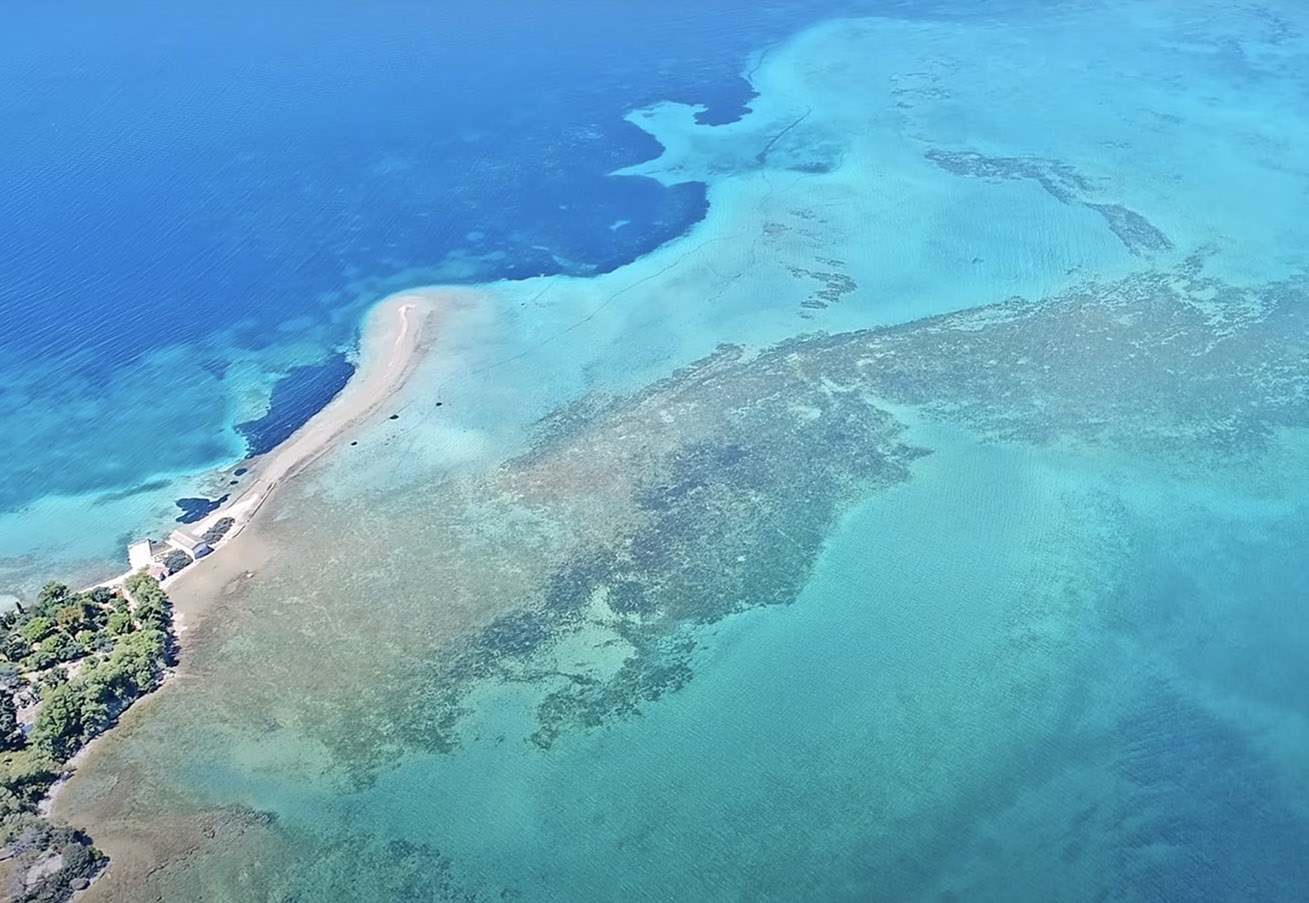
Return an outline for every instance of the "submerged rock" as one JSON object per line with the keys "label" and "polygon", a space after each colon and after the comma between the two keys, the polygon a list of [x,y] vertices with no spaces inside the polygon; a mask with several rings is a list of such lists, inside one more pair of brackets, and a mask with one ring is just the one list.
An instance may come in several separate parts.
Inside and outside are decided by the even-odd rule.
{"label": "submerged rock", "polygon": [[216,510],[230,498],[230,494],[225,494],[217,499],[211,499],[200,497],[190,497],[177,499],[175,503],[184,512],[176,518],[174,522],[186,524],[197,522]]}

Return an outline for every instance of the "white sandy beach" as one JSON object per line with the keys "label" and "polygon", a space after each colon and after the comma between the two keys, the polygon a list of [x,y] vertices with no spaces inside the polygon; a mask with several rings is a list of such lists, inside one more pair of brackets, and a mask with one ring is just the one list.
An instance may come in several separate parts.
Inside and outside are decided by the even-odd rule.
{"label": "white sandy beach", "polygon": [[[239,495],[191,527],[200,534],[225,516],[236,521],[211,554],[165,581],[177,609],[175,622],[179,632],[185,629],[186,614],[199,614],[232,583],[257,571],[269,555],[257,531],[247,529],[279,486],[298,475],[351,434],[380,417],[426,357],[436,339],[441,318],[453,310],[469,306],[477,294],[469,290],[417,288],[385,298],[370,313],[363,327],[356,372],[340,394],[271,454],[248,463],[250,483]],[[100,844],[110,852],[116,867],[131,869],[140,865],[131,840],[109,836]],[[42,803],[43,813],[58,812],[66,779],[59,782]],[[89,742],[69,764],[72,770],[93,755],[103,736]],[[139,709],[153,700],[141,700],[132,708]],[[129,572],[108,583],[121,582]],[[136,710],[127,717],[140,716]]]}
{"label": "white sandy beach", "polygon": [[[267,455],[245,463],[247,486],[226,503],[187,529],[201,535],[225,517],[235,521],[210,555],[164,581],[171,594],[184,587],[184,598],[203,600],[211,590],[227,584],[234,577],[255,568],[262,558],[257,541],[235,543],[280,484],[297,476],[352,432],[357,432],[377,417],[418,368],[437,335],[437,321],[452,310],[469,306],[477,293],[471,290],[444,287],[409,289],[385,298],[374,307],[363,325],[356,370],[342,392],[283,443]],[[130,575],[129,571],[99,585],[118,585]],[[183,617],[190,605],[182,605]]]}
{"label": "white sandy beach", "polygon": [[279,482],[300,472],[330,448],[343,434],[374,415],[411,373],[417,356],[427,334],[428,318],[439,307],[440,295],[436,292],[418,290],[393,296],[380,303],[371,314],[364,330],[356,373],[338,396],[280,446],[249,468],[254,479],[234,500],[216,510],[191,528],[201,534],[223,517],[235,518],[234,532],[246,524]]}
{"label": "white sandy beach", "polygon": [[301,473],[347,435],[374,419],[411,377],[435,335],[437,322],[443,313],[468,302],[472,293],[448,288],[418,288],[391,295],[374,307],[363,327],[356,372],[341,393],[273,452],[249,464],[249,484],[240,494],[190,527],[199,535],[225,517],[236,521],[215,549],[214,553],[166,581],[171,588],[188,575],[212,571],[221,560],[226,574],[242,564],[225,560],[242,556],[224,550],[246,528],[279,484]]}

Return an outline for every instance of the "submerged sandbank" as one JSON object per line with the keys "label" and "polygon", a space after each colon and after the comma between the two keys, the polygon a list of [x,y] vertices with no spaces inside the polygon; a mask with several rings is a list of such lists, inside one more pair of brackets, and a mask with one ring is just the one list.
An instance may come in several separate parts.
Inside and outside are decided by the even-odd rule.
{"label": "submerged sandbank", "polygon": [[[235,521],[213,556],[206,558],[166,581],[171,591],[187,576],[214,570],[220,560],[230,565],[229,559],[242,558],[243,552],[226,552],[226,548],[244,530],[280,483],[294,477],[336,445],[347,432],[359,429],[375,417],[414,373],[435,333],[435,320],[453,305],[465,302],[469,293],[451,289],[419,288],[398,293],[383,300],[371,311],[363,326],[356,372],[342,391],[276,450],[247,464],[251,480],[246,489],[190,528],[202,534],[220,520],[231,517]],[[251,543],[244,543],[241,547],[247,551]]]}
{"label": "submerged sandbank", "polygon": [[[604,277],[499,286],[496,371],[463,369],[478,403],[459,403],[458,426],[518,423],[572,394],[620,388],[726,340],[768,351],[725,352],[629,401],[562,408],[517,465],[450,490],[395,476],[421,473],[422,440],[323,460],[267,513],[181,587],[183,609],[230,592],[193,636],[192,679],[134,716],[70,787],[66,804],[115,860],[95,899],[173,898],[373,898],[354,877],[425,874],[408,859],[369,858],[367,846],[415,851],[430,875],[450,856],[459,870],[555,899],[566,885],[596,900],[705,876],[701,895],[854,893],[873,875],[903,896],[966,889],[993,855],[1065,886],[1111,862],[1150,848],[1149,833],[1118,832],[1119,806],[1070,823],[1066,802],[1117,790],[1139,823],[1208,828],[1152,771],[1204,778],[1205,762],[1176,761],[1177,738],[1230,738],[1157,689],[1161,667],[1207,640],[1203,625],[1160,648],[1179,602],[1154,590],[1207,524],[1155,504],[1156,491],[1122,489],[1152,431],[1182,444],[1151,461],[1200,457],[1209,415],[1289,410],[1251,384],[1215,387],[1201,354],[1259,353],[1258,336],[1219,338],[1192,297],[1169,299],[1196,274],[1151,270],[1098,296],[1078,287],[1056,305],[1023,302],[855,337],[837,331],[1003,296],[1043,260],[1052,285],[1076,262],[1101,277],[1113,267],[1085,254],[1084,236],[1123,266],[1140,266],[1092,207],[1063,202],[1040,182],[1065,173],[1024,140],[987,147],[994,158],[907,159],[890,177],[855,146],[829,175],[777,169],[784,149],[824,117],[819,113],[741,156],[775,165],[739,176],[702,229],[630,269]],[[949,444],[833,543],[829,519],[872,478],[896,476],[882,457],[900,444],[882,398],[989,434],[986,445]],[[792,595],[785,619],[690,634],[706,651],[648,641],[641,658],[621,642],[665,611],[693,620]],[[1030,825],[1089,843],[1074,862],[1018,841],[996,855],[994,838]],[[470,610],[502,617],[463,661],[445,651],[450,621]],[[860,224],[850,210],[929,211],[930,233]],[[340,460],[364,468],[382,478],[331,498],[321,477]],[[466,748],[432,757],[455,705],[473,713]],[[491,675],[452,702],[444,689],[467,660]],[[817,556],[834,547],[844,563],[800,600]],[[1065,460],[1059,448],[1076,440],[1094,445],[1094,460]],[[795,330],[821,326],[834,334],[773,347]],[[1039,224],[1015,242],[991,222]],[[1199,287],[1200,299],[1240,297],[1216,283]],[[878,60],[854,34],[846,54]],[[700,787],[703,805],[677,798],[682,787]],[[1279,343],[1295,319],[1268,322]],[[959,863],[935,856],[945,843],[960,849]],[[1098,145],[1071,159],[1093,169]],[[1095,749],[1105,769],[1087,769],[1085,749]],[[705,851],[693,876],[685,849]],[[357,771],[377,785],[337,783]],[[1221,373],[1290,372],[1225,366]],[[1027,215],[988,220],[995,208]]]}
{"label": "submerged sandbank", "polygon": [[[269,455],[247,462],[250,482],[246,489],[191,528],[204,532],[222,517],[236,521],[212,553],[165,582],[175,606],[179,633],[186,629],[185,616],[199,614],[235,585],[261,568],[273,554],[257,530],[249,529],[276,489],[311,466],[351,434],[358,432],[386,413],[424,360],[438,335],[441,318],[456,308],[467,307],[476,294],[470,290],[442,288],[415,288],[388,297],[375,306],[363,323],[356,372],[339,395]],[[77,811],[77,823],[89,828],[97,844],[110,855],[110,869],[130,872],[151,866],[151,860],[136,841],[119,831],[104,830],[94,806]],[[60,792],[67,783],[61,780],[43,804],[44,810],[66,820],[70,816]],[[96,755],[102,741],[110,732],[90,742],[70,764],[74,769]],[[144,718],[149,705],[136,705],[123,716],[127,719]],[[187,674],[185,657],[176,674],[185,681]]]}

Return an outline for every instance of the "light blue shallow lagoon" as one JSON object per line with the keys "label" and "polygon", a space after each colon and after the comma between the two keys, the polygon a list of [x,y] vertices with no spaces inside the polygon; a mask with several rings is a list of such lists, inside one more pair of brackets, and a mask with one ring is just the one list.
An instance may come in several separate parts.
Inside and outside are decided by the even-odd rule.
{"label": "light blue shallow lagoon", "polygon": [[175,589],[184,633],[179,677],[132,709],[82,764],[56,807],[114,857],[87,900],[1298,901],[1309,883],[1309,577],[1309,223],[1300,213],[1309,190],[1309,10],[1289,2],[850,3],[827,4],[351,3],[19,11],[0,39],[8,138],[0,145],[2,419],[14,451],[0,463],[0,592],[22,593],[57,569],[110,572],[122,542],[241,488],[238,462],[273,446],[323,405],[351,372],[362,315],[387,292],[424,283],[474,287],[437,310],[433,345],[393,409],[280,490],[254,527]]}
{"label": "light blue shallow lagoon", "polygon": [[613,170],[658,155],[658,143],[622,118],[632,108],[669,98],[704,104],[703,122],[738,118],[750,93],[739,71],[750,52],[825,14],[821,8],[677,3],[659,10],[576,4],[551,9],[528,3],[328,3],[173,5],[138,0],[115,8],[77,0],[56,8],[14,7],[0,32],[0,198],[0,425],[10,444],[0,464],[0,593],[29,593],[52,574],[99,579],[121,571],[125,543],[193,512],[175,500],[220,498],[238,461],[265,451],[323,406],[338,388],[364,311],[387,292],[417,284],[609,271],[687,230],[706,210],[704,185],[613,177]]}

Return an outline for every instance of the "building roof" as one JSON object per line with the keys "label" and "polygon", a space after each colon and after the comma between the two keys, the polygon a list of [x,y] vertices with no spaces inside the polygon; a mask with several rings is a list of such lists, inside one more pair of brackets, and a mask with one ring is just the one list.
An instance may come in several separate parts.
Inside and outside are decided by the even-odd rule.
{"label": "building roof", "polygon": [[205,541],[185,531],[177,530],[169,535],[169,542],[188,550],[207,545]]}

